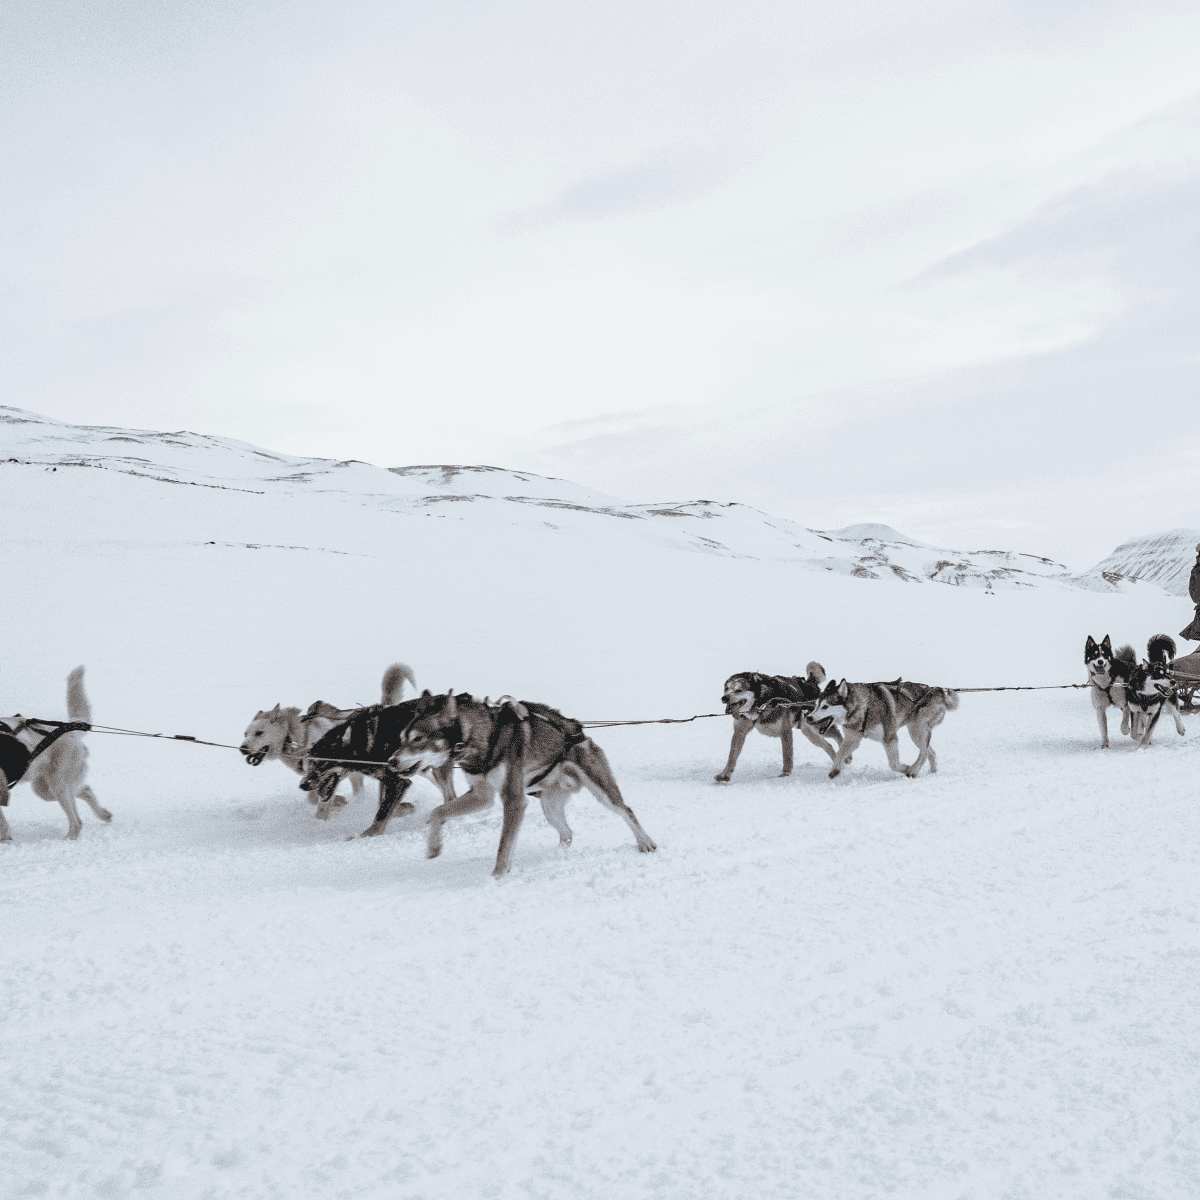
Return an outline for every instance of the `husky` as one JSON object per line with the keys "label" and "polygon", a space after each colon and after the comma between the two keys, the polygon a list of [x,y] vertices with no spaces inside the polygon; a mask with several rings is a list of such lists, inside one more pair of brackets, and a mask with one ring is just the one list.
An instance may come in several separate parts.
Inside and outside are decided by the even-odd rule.
{"label": "husky", "polygon": [[729,783],[749,732],[754,728],[766,736],[780,738],[782,742],[783,767],[781,777],[789,776],[793,768],[793,728],[798,728],[808,740],[825,751],[832,760],[836,753],[835,748],[820,735],[827,732],[841,745],[841,734],[831,722],[823,722],[819,731],[802,709],[790,705],[817,700],[826,677],[824,668],[818,662],[809,662],[804,677],[771,676],[755,672],[746,672],[734,675],[725,682],[722,698],[726,713],[735,719],[727,764],[714,778],[717,783]]}
{"label": "husky", "polygon": [[[69,825],[68,840],[76,840],[83,829],[75,801],[82,797],[99,820],[108,823],[113,815],[100,805],[93,791],[86,783],[88,753],[81,731],[73,731],[59,738],[32,762],[25,758],[26,769],[19,782],[28,782],[38,796],[47,801],[57,801],[66,813]],[[67,681],[67,712],[72,721],[91,722],[91,709],[83,686],[84,666],[71,671]],[[31,754],[46,735],[33,726],[29,720],[19,714],[0,720],[0,733],[4,729]],[[0,843],[12,840],[2,809],[0,809]]]}
{"label": "husky", "polygon": [[[281,761],[296,774],[303,776],[308,770],[306,755],[311,746],[336,725],[341,724],[358,709],[338,710],[322,701],[316,701],[302,717],[299,708],[283,708],[277,703],[272,710],[258,712],[246,730],[239,749],[249,765],[256,766],[268,759]],[[406,679],[415,689],[415,677],[410,667],[398,662],[388,667],[383,676],[381,688],[383,706],[400,703]],[[364,785],[362,773],[348,773],[352,791],[356,797],[362,793]],[[345,798],[335,795],[331,800],[333,807],[346,804]],[[329,804],[317,813],[327,815]],[[316,796],[310,798],[312,803],[317,804]]]}
{"label": "husky", "polygon": [[[434,707],[435,698],[426,690],[420,698],[391,705],[383,704],[355,710],[332,710],[343,719],[309,747],[305,773],[299,785],[318,806],[318,817],[327,811],[342,778],[348,774],[370,775],[380,780],[380,798],[375,820],[359,837],[381,836],[395,812],[411,813],[416,806],[403,800],[416,772],[400,772],[392,760],[400,745],[403,732],[421,715]],[[442,792],[444,805],[453,802],[456,797],[453,781],[453,764],[432,766],[428,772]]]}
{"label": "husky", "polygon": [[[883,743],[891,769],[914,779],[928,758],[931,774],[937,771],[936,755],[930,744],[932,731],[959,703],[956,691],[912,682],[878,683],[850,683],[844,679],[837,684],[830,682],[822,692],[809,718],[813,723],[830,720],[841,729],[844,739],[829,773],[830,778],[836,778],[864,737]],[[897,736],[900,728],[906,728],[920,755],[911,766],[904,766],[899,759]]]}
{"label": "husky", "polygon": [[1100,748],[1109,748],[1107,709],[1111,705],[1122,713],[1121,734],[1130,734],[1131,716],[1127,692],[1130,678],[1137,665],[1135,653],[1130,645],[1124,645],[1114,653],[1108,634],[1099,645],[1089,634],[1085,644],[1085,666],[1087,670],[1091,697],[1101,734]]}
{"label": "husky", "polygon": [[1153,731],[1163,711],[1171,712],[1178,733],[1182,736],[1186,733],[1177,704],[1176,688],[1171,676],[1171,665],[1175,657],[1176,645],[1168,635],[1160,634],[1152,637],[1147,644],[1147,659],[1133,670],[1126,688],[1126,694],[1131,713],[1131,733],[1140,748],[1150,744]]}
{"label": "husky", "polygon": [[657,847],[623,799],[603,751],[585,732],[580,723],[543,704],[514,701],[506,696],[494,706],[465,694],[435,697],[404,731],[392,760],[400,772],[459,767],[473,783],[465,796],[434,809],[429,818],[428,858],[438,857],[442,849],[442,827],[449,819],[490,807],[499,786],[503,805],[503,825],[493,876],[507,874],[529,795],[538,796],[547,821],[558,831],[562,848],[570,846],[573,834],[565,818],[566,801],[585,786],[603,806],[622,818],[633,832],[640,852],[654,852]]}

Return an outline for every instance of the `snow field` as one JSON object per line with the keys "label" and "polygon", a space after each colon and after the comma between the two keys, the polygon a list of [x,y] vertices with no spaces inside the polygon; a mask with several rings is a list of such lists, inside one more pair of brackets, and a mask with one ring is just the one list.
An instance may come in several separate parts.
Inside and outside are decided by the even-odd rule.
{"label": "snow field", "polygon": [[[233,751],[91,735],[92,785],[115,818],[67,844],[63,813],[19,787],[7,812],[16,842],[0,848],[3,941],[0,1119],[5,1134],[4,1187],[19,1197],[659,1197],[1176,1198],[1200,1193],[1198,1143],[1196,718],[1182,740],[1164,723],[1145,752],[1120,737],[1103,753],[1085,692],[967,695],[934,734],[941,772],[906,781],[869,742],[836,782],[816,749],[797,737],[795,775],[779,779],[779,743],[752,736],[730,786],[711,782],[728,752],[728,720],[597,731],[626,797],[661,849],[639,856],[626,826],[582,795],[568,809],[576,840],[568,852],[531,804],[509,877],[492,881],[499,809],[449,825],[443,858],[425,861],[423,821],[437,792],[418,782],[419,811],[378,839],[349,841],[374,815],[368,798],[320,823],[282,765],[248,768]],[[336,513],[320,528],[251,500],[93,473],[17,497],[38,518],[12,522],[5,593],[13,636],[3,649],[0,711],[61,717],[66,672],[83,661],[96,721],[234,743],[260,706],[373,700],[388,662],[411,661],[421,685],[542,700],[584,719],[715,712],[723,678],[740,669],[798,672],[815,657],[837,678],[909,678],[951,686],[1080,681],[1086,633],[1134,644],[1190,615],[1162,593],[984,592],[852,579],[769,563],[461,520]],[[254,521],[258,537],[310,549],[246,549]]]}

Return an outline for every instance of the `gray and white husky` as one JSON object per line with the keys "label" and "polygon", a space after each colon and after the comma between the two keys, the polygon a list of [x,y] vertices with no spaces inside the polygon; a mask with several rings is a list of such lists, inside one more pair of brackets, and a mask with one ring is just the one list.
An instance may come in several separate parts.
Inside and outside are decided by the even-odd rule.
{"label": "gray and white husky", "polygon": [[[865,737],[881,742],[892,770],[914,779],[928,759],[931,773],[937,770],[936,756],[930,744],[932,730],[959,704],[956,691],[912,682],[880,683],[850,683],[844,679],[836,684],[830,682],[820,696],[808,719],[814,724],[829,720],[841,730],[843,738],[828,775],[835,779]],[[906,727],[920,755],[910,767],[899,762],[898,731]]]}
{"label": "gray and white husky", "polygon": [[[272,710],[259,711],[246,730],[239,749],[249,765],[256,766],[265,760],[279,760],[298,775],[304,776],[309,769],[306,754],[329,730],[343,723],[355,710],[339,710],[318,700],[303,715],[298,707],[283,708],[277,703]],[[381,704],[390,707],[399,703],[402,698],[406,679],[415,688],[415,677],[411,668],[402,662],[388,667],[383,676],[381,687]],[[363,774],[355,772],[348,775],[353,794],[357,797],[364,789]],[[341,796],[332,798],[333,805],[345,805],[345,800]],[[310,801],[316,805],[318,799],[312,794]]]}
{"label": "gray and white husky", "polygon": [[[62,736],[30,763],[20,781],[29,783],[40,798],[47,801],[57,801],[66,813],[69,823],[68,840],[78,839],[82,825],[75,801],[81,797],[101,821],[112,821],[112,814],[100,805],[93,791],[86,783],[88,752],[81,731],[73,731]],[[70,720],[91,723],[91,710],[83,685],[84,666],[71,671],[67,681],[67,709]],[[2,719],[2,723],[31,753],[46,736],[45,730],[31,726],[22,715]],[[0,808],[0,842],[12,840],[4,814]]]}

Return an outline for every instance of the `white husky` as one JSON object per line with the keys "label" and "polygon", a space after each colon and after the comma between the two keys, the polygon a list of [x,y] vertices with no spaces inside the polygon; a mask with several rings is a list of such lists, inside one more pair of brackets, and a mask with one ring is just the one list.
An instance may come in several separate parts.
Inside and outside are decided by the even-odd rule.
{"label": "white husky", "polygon": [[[83,732],[75,731],[61,736],[29,765],[20,781],[29,783],[38,796],[47,801],[57,801],[65,811],[69,824],[68,840],[78,839],[82,826],[75,800],[82,797],[100,820],[110,822],[113,815],[101,806],[91,788],[86,783],[88,751],[83,741]],[[91,723],[91,711],[83,685],[84,666],[79,666],[69,674],[67,684],[67,709],[70,720]],[[18,714],[3,720],[3,724],[30,753],[44,740],[46,732],[29,724],[27,719]],[[0,842],[12,840],[2,807],[0,809]]]}
{"label": "white husky", "polygon": [[[304,715],[297,707],[282,708],[278,702],[272,710],[258,712],[246,730],[239,749],[249,765],[256,766],[266,759],[279,760],[302,777],[309,768],[305,756],[314,744],[331,729],[345,721],[352,710],[338,710],[318,700]],[[388,667],[383,676],[381,688],[381,704],[389,707],[398,704],[402,698],[406,679],[415,688],[415,677],[409,665],[398,663]],[[363,791],[363,774],[352,773],[348,776],[355,797]],[[347,802],[341,797],[334,797],[333,805],[343,805]],[[310,802],[316,804],[316,793],[310,793]]]}

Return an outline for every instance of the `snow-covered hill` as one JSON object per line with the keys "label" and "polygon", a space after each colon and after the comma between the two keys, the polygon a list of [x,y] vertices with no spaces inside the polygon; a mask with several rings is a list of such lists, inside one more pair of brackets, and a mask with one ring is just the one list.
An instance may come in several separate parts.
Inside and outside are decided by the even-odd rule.
{"label": "snow-covered hill", "polygon": [[1197,559],[1197,545],[1200,541],[1200,529],[1177,528],[1160,533],[1143,535],[1124,542],[1102,561],[1075,579],[1077,585],[1096,590],[1112,590],[1126,581],[1136,580],[1155,584],[1171,595],[1187,596],[1190,573]]}
{"label": "snow-covered hill", "polygon": [[[172,515],[171,540],[267,545],[343,552],[338,525],[353,511],[354,520],[374,523],[382,547],[400,535],[404,518],[434,517],[488,528],[517,525],[536,534],[544,554],[552,554],[562,538],[616,537],[637,545],[671,546],[697,553],[787,562],[801,568],[874,579],[942,583],[986,589],[1073,585],[1066,568],[1045,558],[1003,550],[960,551],[929,546],[880,524],[864,524],[824,533],[737,503],[705,500],[632,504],[567,481],[489,466],[429,465],[383,469],[361,462],[279,455],[232,439],[182,432],[171,433],[66,424],[18,409],[0,408],[0,465],[19,481],[22,468],[99,472],[94,485],[102,492],[113,475],[142,482],[141,491],[121,490],[121,498],[89,504],[90,513],[130,507],[136,512],[166,502]],[[230,490],[258,499],[230,506],[218,494]],[[162,493],[162,484],[190,485],[186,496]],[[87,524],[86,512],[71,519]]]}
{"label": "snow-covered hill", "polygon": [[[728,787],[712,782],[729,749],[729,719],[596,730],[624,795],[659,850],[638,855],[626,826],[584,796],[571,803],[569,852],[531,803],[508,878],[491,880],[500,822],[495,808],[452,822],[441,858],[426,860],[424,823],[437,792],[421,779],[409,794],[419,807],[378,839],[356,839],[374,815],[368,794],[321,822],[280,763],[250,768],[233,749],[89,734],[90,783],[114,819],[66,843],[63,812],[18,785],[5,812],[15,840],[0,846],[4,930],[0,992],[0,1122],[5,1196],[197,1200],[245,1198],[683,1200],[776,1196],[807,1200],[1200,1195],[1195,1125],[1200,939],[1196,718],[1182,739],[1165,720],[1147,751],[1118,736],[1103,754],[1086,694],[1058,691],[966,695],[935,733],[939,772],[903,779],[869,741],[836,781],[822,752],[798,737],[794,774],[780,779],[780,743],[753,735]],[[1191,606],[1148,584],[1101,594],[1070,587],[909,587],[851,577],[868,558],[880,580],[940,554],[891,531],[814,534],[737,505],[627,505],[561,482],[488,469],[375,467],[275,455],[220,438],[77,429],[22,417],[2,425],[0,713],[64,717],[64,677],[82,662],[95,721],[234,744],[260,707],[373,701],[388,662],[410,661],[421,686],[545,701],[580,719],[680,717],[719,711],[723,679],[741,669],[796,673],[815,658],[835,677],[918,680],[959,687],[1080,682],[1086,634],[1139,643],[1186,620]]]}

